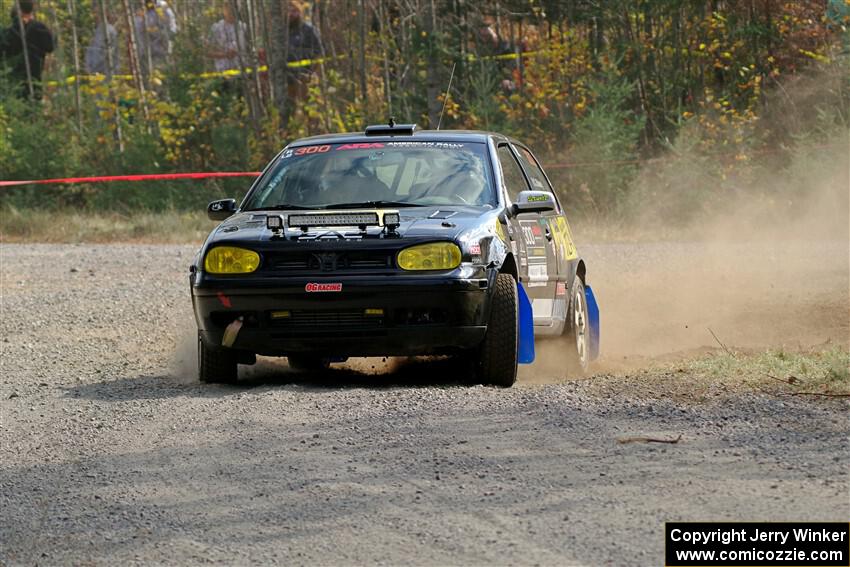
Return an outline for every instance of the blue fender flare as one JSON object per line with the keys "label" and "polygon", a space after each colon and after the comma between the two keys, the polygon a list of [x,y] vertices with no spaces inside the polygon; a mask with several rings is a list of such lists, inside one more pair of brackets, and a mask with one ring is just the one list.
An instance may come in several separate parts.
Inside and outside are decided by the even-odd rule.
{"label": "blue fender flare", "polygon": [[530,364],[534,362],[535,356],[535,351],[532,304],[522,284],[517,281],[518,300],[519,304],[518,331],[518,355],[517,359],[519,364]]}
{"label": "blue fender flare", "polygon": [[[535,346],[532,305],[524,288],[521,283],[517,283],[519,307],[519,313],[518,324],[519,328],[518,347],[518,364],[532,364],[535,359]],[[585,286],[585,293],[588,311],[589,335],[589,360],[598,360],[600,349],[600,314],[599,307],[591,286]]]}
{"label": "blue fender flare", "polygon": [[595,360],[599,357],[600,347],[600,311],[596,299],[590,286],[585,286],[585,293],[588,312],[589,326],[589,360]]}

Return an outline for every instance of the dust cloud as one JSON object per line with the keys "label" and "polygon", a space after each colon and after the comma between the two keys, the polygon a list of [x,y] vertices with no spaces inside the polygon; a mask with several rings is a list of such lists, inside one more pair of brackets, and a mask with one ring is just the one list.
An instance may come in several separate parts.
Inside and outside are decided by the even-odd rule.
{"label": "dust cloud", "polygon": [[[588,280],[600,304],[602,333],[601,358],[592,371],[615,371],[641,368],[660,360],[698,356],[709,350],[782,348],[795,351],[830,345],[850,347],[850,162],[850,142],[843,152],[844,160],[808,172],[808,186],[781,204],[764,199],[768,191],[743,192],[729,201],[722,212],[701,216],[672,230],[659,211],[648,206],[640,212],[640,229],[623,239],[594,240],[594,232],[613,233],[590,229],[589,238],[577,227],[574,233],[588,268]],[[521,369],[520,380],[539,384],[566,378],[564,354],[569,346],[565,340],[538,341],[536,363]],[[172,367],[174,377],[184,382],[197,380],[197,346],[194,325],[179,330]],[[411,364],[407,359],[352,359],[340,366],[359,375],[381,374],[406,375]],[[240,367],[242,379],[281,377],[290,372],[284,360],[262,358],[256,367]],[[782,171],[761,180],[760,189],[782,184]]]}
{"label": "dust cloud", "polygon": [[[174,348],[169,367],[169,376],[178,383],[185,384],[197,382],[198,376],[197,330],[191,313],[187,312],[183,321],[174,332]],[[366,377],[371,375],[405,373],[406,368],[412,363],[409,357],[372,357],[370,358],[352,358],[342,363],[334,363],[332,367],[346,376]],[[286,358],[267,357],[259,356],[255,365],[239,365],[239,380],[259,383],[270,382],[286,382],[297,376],[304,377],[289,367]]]}
{"label": "dust cloud", "polygon": [[[772,151],[749,155],[747,168],[732,168],[739,178],[717,177],[717,163],[693,150],[701,132],[684,130],[669,157],[641,170],[628,192],[634,196],[629,223],[571,220],[579,249],[588,266],[588,282],[593,288],[601,309],[602,356],[594,371],[642,368],[660,359],[687,358],[722,349],[764,350],[769,349],[805,350],[832,345],[850,350],[850,130],[832,123],[834,134],[788,147],[778,142]],[[762,120],[774,122],[782,139],[795,139],[793,130],[814,122],[822,98],[835,91],[835,78],[812,77],[782,91],[783,101],[767,104]],[[536,363],[521,370],[521,380],[532,382],[562,381],[566,375],[564,355],[570,345],[564,340],[538,341]],[[197,374],[195,327],[180,330],[173,368],[179,379],[194,380]],[[342,366],[358,374],[405,374],[411,365],[407,359],[352,359]],[[263,359],[253,372],[260,376],[288,371],[284,360]]]}
{"label": "dust cloud", "polygon": [[[639,239],[625,242],[580,246],[588,264],[588,278],[599,299],[602,315],[604,364],[638,366],[647,358],[684,354],[709,348],[781,348],[798,350],[831,343],[846,348],[850,346],[850,146],[845,136],[830,145],[837,159],[825,165],[820,159],[803,174],[805,156],[788,166],[805,185],[788,190],[788,169],[768,173],[728,198],[722,210],[697,216],[686,226],[664,216],[650,204],[638,213],[642,226]],[[651,238],[654,225],[663,238]]]}
{"label": "dust cloud", "polygon": [[170,363],[170,376],[179,383],[185,384],[197,381],[198,372],[197,331],[191,310],[187,310],[183,315],[183,319],[174,332],[173,338],[175,343],[174,350]]}

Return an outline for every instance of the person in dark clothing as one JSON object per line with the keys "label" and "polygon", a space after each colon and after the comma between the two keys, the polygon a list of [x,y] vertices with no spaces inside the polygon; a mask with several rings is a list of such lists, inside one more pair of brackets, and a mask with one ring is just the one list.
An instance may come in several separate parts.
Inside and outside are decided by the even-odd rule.
{"label": "person in dark clothing", "polygon": [[322,45],[317,31],[311,24],[304,21],[300,7],[293,1],[289,1],[288,6],[288,19],[289,29],[287,55],[288,62],[296,65],[287,67],[287,88],[289,97],[293,102],[306,99],[307,93],[307,86],[314,73],[313,69],[314,65],[309,63],[299,63],[308,60],[313,60],[322,56]]}
{"label": "person in dark clothing", "polygon": [[[0,47],[0,57],[7,68],[8,76],[20,97],[25,99],[31,96],[36,100],[40,100],[42,96],[41,80],[46,56],[54,50],[54,37],[45,24],[36,20],[34,16],[34,0],[18,0],[20,15],[13,7],[11,26],[4,31],[2,43]],[[23,27],[23,37],[21,32]]]}
{"label": "person in dark clothing", "polygon": [[485,24],[479,28],[478,33],[479,53],[497,76],[501,90],[506,94],[512,94],[517,88],[517,68],[516,49],[511,43],[501,38],[492,26]]}

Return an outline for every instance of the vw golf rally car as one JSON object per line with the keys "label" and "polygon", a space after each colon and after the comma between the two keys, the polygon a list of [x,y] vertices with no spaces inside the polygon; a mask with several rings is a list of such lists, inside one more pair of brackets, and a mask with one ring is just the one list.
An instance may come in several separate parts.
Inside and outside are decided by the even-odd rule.
{"label": "vw golf rally car", "polygon": [[232,198],[209,203],[208,217],[223,221],[207,238],[190,269],[191,292],[198,329],[199,378],[205,382],[235,382],[238,364],[253,364],[257,355],[286,356],[294,368],[320,368],[352,356],[457,355],[474,358],[480,382],[509,388],[516,380],[517,364],[534,360],[534,335],[559,341],[577,371],[583,371],[598,352],[598,310],[587,282],[587,267],[578,254],[563,210],[544,171],[528,148],[517,141],[495,133],[466,131],[420,131],[413,125],[369,126],[364,133],[317,136],[290,143],[266,168],[239,205]]}

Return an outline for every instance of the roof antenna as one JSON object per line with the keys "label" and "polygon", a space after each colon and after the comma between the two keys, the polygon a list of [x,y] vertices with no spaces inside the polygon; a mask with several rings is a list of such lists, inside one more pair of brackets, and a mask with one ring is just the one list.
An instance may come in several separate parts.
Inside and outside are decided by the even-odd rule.
{"label": "roof antenna", "polygon": [[392,128],[396,125],[394,124],[396,124],[393,116],[390,116],[388,123],[389,127]]}
{"label": "roof antenna", "polygon": [[437,127],[436,128],[439,132],[443,116],[450,94],[451,83],[452,83],[454,72],[455,72],[456,62],[454,62],[451,73],[450,78],[446,92],[446,96],[444,97],[444,101],[440,116]]}

